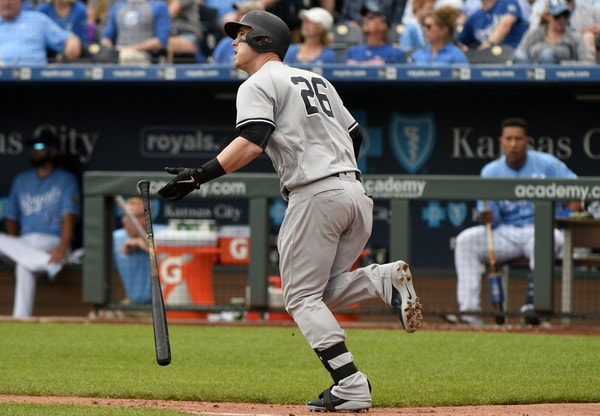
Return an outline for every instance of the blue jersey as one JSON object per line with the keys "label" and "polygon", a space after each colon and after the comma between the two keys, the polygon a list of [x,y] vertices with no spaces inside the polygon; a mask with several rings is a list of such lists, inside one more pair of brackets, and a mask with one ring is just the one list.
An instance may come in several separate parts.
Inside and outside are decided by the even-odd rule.
{"label": "blue jersey", "polygon": [[[524,166],[517,170],[513,169],[507,165],[505,156],[486,164],[481,171],[481,177],[488,178],[559,178],[574,179],[578,176],[573,172],[561,161],[552,155],[542,152],[531,150],[527,150],[527,160]],[[488,202],[490,208],[494,213],[494,225],[498,225],[498,223],[520,226],[534,223],[534,202],[526,200],[519,200],[511,201],[507,200],[495,201],[493,200]],[[557,202],[555,215],[559,216],[562,209],[561,204]],[[482,201],[478,201],[478,209],[483,211],[483,205]]]}
{"label": "blue jersey", "polygon": [[72,7],[69,13],[65,16],[61,16],[57,14],[52,2],[43,3],[38,6],[38,10],[48,16],[62,28],[71,32],[77,35],[82,43],[85,43],[86,39],[86,35],[87,13],[86,6],[82,1],[77,0],[72,3]]}
{"label": "blue jersey", "polygon": [[523,15],[520,6],[516,0],[498,0],[490,10],[484,11],[480,9],[474,12],[467,20],[457,38],[459,42],[471,48],[479,45],[485,42],[494,31],[498,25],[503,15],[510,14],[516,16],[516,21],[501,44],[510,46],[516,48],[528,27],[528,21]]}
{"label": "blue jersey", "polygon": [[136,1],[126,0],[115,3],[110,10],[109,16],[107,20],[107,25],[101,37],[110,39],[115,45],[122,46],[126,46],[141,43],[155,37],[161,42],[162,46],[166,48],[171,32],[172,25],[167,3],[163,1]]}
{"label": "blue jersey", "polygon": [[16,19],[11,21],[6,21],[0,18],[0,61],[5,65],[21,65],[38,66],[47,64],[47,49],[59,52],[63,50],[66,38],[72,34],[63,29],[46,15],[34,10],[21,10]]}
{"label": "blue jersey", "polygon": [[80,217],[80,193],[76,177],[71,173],[61,168],[56,168],[51,174],[41,179],[32,168],[18,174],[13,181],[9,195],[6,218],[19,222],[21,235],[34,232],[52,235],[60,237],[62,232],[63,216],[70,213]]}
{"label": "blue jersey", "polygon": [[439,50],[435,55],[431,56],[431,48],[430,44],[423,48],[415,50],[411,55],[412,63],[416,65],[441,65],[464,64],[470,64],[464,52],[459,48],[453,44],[449,43]]}
{"label": "blue jersey", "polygon": [[320,55],[315,59],[309,62],[301,62],[297,59],[297,55],[299,48],[300,44],[295,43],[290,45],[285,57],[284,62],[290,65],[296,66],[309,65],[318,65],[337,62],[337,56],[334,50],[328,47],[324,47],[324,48]]}
{"label": "blue jersey", "polygon": [[[131,238],[123,227],[113,231],[113,256],[116,268],[123,284],[127,297],[134,303],[144,304],[151,302],[151,290],[150,267],[149,254],[144,251],[139,249],[127,254],[120,253],[120,249],[126,240]],[[153,225],[153,231],[169,229],[167,225]]]}
{"label": "blue jersey", "polygon": [[365,44],[351,46],[347,51],[345,58],[346,62],[350,64],[371,65],[381,65],[385,63],[406,63],[406,58],[404,52],[398,48],[390,44],[386,44],[374,47],[370,47]]}
{"label": "blue jersey", "polygon": [[219,41],[213,51],[212,56],[212,64],[229,64],[233,66],[234,58],[234,50],[231,44],[233,40],[226,36]]}
{"label": "blue jersey", "polygon": [[410,52],[417,49],[425,47],[427,45],[427,41],[425,40],[423,28],[420,24],[411,22],[411,23],[406,24],[404,29],[399,38],[400,49],[405,52]]}

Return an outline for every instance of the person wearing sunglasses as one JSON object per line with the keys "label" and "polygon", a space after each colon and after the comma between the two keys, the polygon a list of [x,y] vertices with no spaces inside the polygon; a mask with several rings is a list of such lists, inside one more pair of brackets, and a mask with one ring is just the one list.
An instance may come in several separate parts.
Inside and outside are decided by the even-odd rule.
{"label": "person wearing sunglasses", "polygon": [[60,148],[60,141],[52,128],[42,128],[31,139],[24,142],[29,149],[29,160],[32,167],[16,174],[11,185],[4,221],[5,233],[0,233],[0,258],[15,267],[15,295],[13,309],[13,318],[19,319],[31,317],[33,313],[37,278],[55,279],[70,255],[76,227],[81,215],[79,184],[76,175],[59,166],[58,160]]}
{"label": "person wearing sunglasses", "polygon": [[567,64],[571,62],[595,64],[596,60],[584,40],[581,34],[570,28],[569,23],[570,11],[567,0],[549,0],[547,17],[539,27],[527,31],[518,47],[514,52],[512,60],[513,64]]}
{"label": "person wearing sunglasses", "polygon": [[452,6],[448,5],[441,7],[435,11],[431,11],[424,15],[423,20],[423,25],[427,46],[415,50],[411,55],[411,60],[413,64],[420,65],[440,65],[463,64],[469,64],[466,54],[457,46],[453,42],[455,35],[455,23],[461,11]]}

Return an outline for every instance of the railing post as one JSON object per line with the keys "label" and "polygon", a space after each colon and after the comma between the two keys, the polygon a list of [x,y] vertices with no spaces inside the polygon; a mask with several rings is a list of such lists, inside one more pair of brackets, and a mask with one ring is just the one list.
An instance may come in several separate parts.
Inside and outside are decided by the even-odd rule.
{"label": "railing post", "polygon": [[249,220],[251,233],[250,234],[250,260],[248,272],[249,297],[248,301],[248,305],[253,308],[266,308],[268,304],[267,293],[268,259],[268,205],[266,197],[252,197],[249,202]]}
{"label": "railing post", "polygon": [[535,260],[534,271],[534,285],[535,289],[534,304],[535,310],[543,314],[551,315],[554,311],[554,282],[553,284],[554,269],[554,201],[546,200],[548,201],[535,201],[535,217],[534,222],[535,232],[534,236],[535,240],[534,255]]}
{"label": "railing post", "polygon": [[412,252],[411,247],[410,205],[410,200],[406,199],[390,199],[391,216],[390,237],[390,261],[403,260],[410,264]]}

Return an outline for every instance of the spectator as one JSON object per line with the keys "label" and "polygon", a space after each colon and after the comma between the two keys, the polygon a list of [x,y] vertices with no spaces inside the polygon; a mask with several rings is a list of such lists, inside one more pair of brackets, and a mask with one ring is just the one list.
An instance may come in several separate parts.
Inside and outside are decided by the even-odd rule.
{"label": "spectator", "polygon": [[339,12],[336,21],[354,24],[358,26],[362,26],[363,18],[364,15],[363,10],[366,8],[370,10],[377,10],[389,18],[388,26],[390,23],[394,25],[402,23],[407,1],[405,0],[342,0],[340,6],[335,5]]}
{"label": "spectator", "polygon": [[309,9],[300,11],[300,16],[302,20],[301,30],[302,42],[291,44],[285,57],[284,62],[290,65],[318,65],[337,62],[337,56],[334,50],[328,47],[332,40],[333,36],[330,31],[333,25],[333,17],[325,8],[316,7]]}
{"label": "spectator", "polygon": [[600,44],[600,6],[595,6],[579,1],[576,8],[576,0],[568,0],[568,3],[571,14],[569,20],[569,25],[574,29],[581,34],[585,42],[595,59],[598,59],[597,49]]}
{"label": "spectator", "polygon": [[47,15],[62,28],[78,36],[82,44],[87,43],[86,38],[86,27],[87,13],[85,4],[79,0],[52,0],[37,7],[39,11]]}
{"label": "spectator", "polygon": [[72,60],[77,59],[81,53],[81,42],[75,34],[63,29],[46,15],[34,10],[21,10],[22,0],[10,0],[0,2],[0,54],[0,65],[20,65],[39,66],[48,64],[47,49],[63,54],[65,58]]}
{"label": "spectator", "polygon": [[16,280],[13,318],[25,318],[32,316],[36,285],[36,279],[44,274],[48,279],[53,280],[67,260],[73,239],[75,227],[80,214],[80,192],[76,177],[71,173],[58,166],[58,139],[51,130],[43,130],[27,143],[31,147],[30,162],[33,167],[15,175],[9,195],[5,221],[6,234],[0,232],[0,253],[14,263]]}
{"label": "spectator", "polygon": [[243,3],[257,3],[260,9],[264,10],[264,6],[260,5],[260,1],[248,0],[241,0],[243,1],[235,0],[202,0],[202,3],[207,7],[217,10],[217,14],[216,18],[218,22],[224,21],[225,16],[231,13],[231,9],[235,7],[236,4]]}
{"label": "spectator", "polygon": [[[122,212],[121,220],[123,227],[113,231],[113,256],[116,268],[123,284],[127,298],[126,303],[146,304],[151,302],[151,291],[150,264],[148,252],[148,245],[145,232],[146,226],[143,200],[139,197],[130,197],[126,203],[126,208],[130,213]],[[166,225],[153,224],[154,232],[161,230],[168,229]],[[133,218],[138,222],[138,226],[134,225]]]}
{"label": "spectator", "polygon": [[425,29],[425,34],[428,45],[413,52],[411,56],[412,62],[417,65],[438,65],[469,64],[467,57],[463,51],[453,43],[455,35],[455,24],[456,20],[460,14],[459,10],[452,6],[443,6],[443,7],[425,14],[423,18],[423,26]]}
{"label": "spectator", "polygon": [[124,0],[116,3],[110,9],[106,27],[101,37],[100,43],[107,47],[116,49],[119,53],[119,62],[123,64],[150,64],[154,56],[165,55],[172,24],[167,5],[164,1],[138,0]]}
{"label": "spectator", "polygon": [[86,35],[86,39],[87,43],[94,43],[100,41],[99,37],[103,32],[106,26],[106,21],[109,11],[118,0],[88,0],[86,3],[87,14]]}
{"label": "spectator", "polygon": [[[233,66],[234,54],[234,50],[232,44],[232,39],[225,35],[217,44],[213,51],[210,61],[214,64],[228,64]],[[224,16],[221,27],[226,23],[230,21],[239,21],[248,12],[254,10],[263,10],[262,6],[256,2],[252,1],[245,2],[234,3],[235,12],[231,12]]]}
{"label": "spectator", "polygon": [[205,59],[199,56],[201,49],[202,27],[200,21],[199,5],[197,0],[170,0],[168,3],[168,8],[172,23],[171,35],[169,38],[167,46],[167,62],[173,64],[175,55],[194,55],[194,62],[202,61]]}
{"label": "spectator", "polygon": [[424,29],[422,25],[424,15],[434,10],[436,0],[414,0],[412,3],[412,7],[414,18],[412,21],[405,23],[403,30],[399,37],[399,42],[400,48],[404,53],[409,54],[419,48],[424,48],[426,45]]}
{"label": "spectator", "polygon": [[[405,9],[402,21],[402,25],[406,26],[410,23],[419,23],[413,11],[413,0],[408,0]],[[434,5],[434,9],[440,8],[440,7],[448,5],[452,5],[453,6],[461,11],[461,17],[465,15],[462,10],[464,4],[463,0],[436,0]],[[461,23],[465,23],[462,20]]]}
{"label": "spectator", "polygon": [[365,44],[352,46],[347,51],[345,57],[346,63],[350,65],[382,65],[388,63],[405,63],[406,59],[405,54],[398,48],[392,45],[387,39],[389,27],[388,17],[378,9],[370,9],[366,7],[362,9],[363,16],[362,25],[362,29],[365,36]]}
{"label": "spectator", "polygon": [[302,20],[299,14],[301,10],[307,10],[314,7],[321,7],[330,10],[334,7],[334,0],[260,0],[265,6],[265,10],[274,14],[284,20],[290,29],[292,37],[292,43],[299,43],[301,40],[301,32],[300,34]]}
{"label": "spectator", "polygon": [[527,31],[519,46],[515,51],[513,57],[513,64],[528,64],[532,63],[545,64],[557,64],[571,62],[579,62],[593,64],[597,63],[595,59],[580,33],[570,29],[568,25],[570,13],[566,0],[549,0],[549,11],[550,17],[546,23],[534,29]]}
{"label": "spectator", "polygon": [[528,21],[523,15],[520,7],[516,0],[481,0],[481,8],[468,17],[462,29],[457,38],[465,52],[470,49],[483,49],[491,47],[495,45],[506,45],[516,49],[528,27]]}
{"label": "spectator", "polygon": [[[574,178],[578,177],[564,163],[552,155],[529,149],[528,127],[526,121],[518,118],[509,118],[502,121],[500,141],[503,156],[485,165],[481,171],[481,178]],[[491,223],[496,262],[501,262],[523,256],[528,258],[530,269],[534,268],[534,202],[525,200],[489,201],[489,209],[484,211],[482,201],[478,201],[479,218],[482,223]],[[485,225],[477,225],[464,230],[456,237],[455,262],[457,274],[457,297],[461,317],[446,317],[450,320],[475,325],[482,324],[480,300],[481,282],[481,263],[489,261]],[[530,274],[530,284],[522,310],[527,323],[536,324],[540,320],[533,313],[533,278]],[[558,256],[562,253],[563,236],[561,231],[554,229],[554,254]],[[570,203],[569,208],[580,211],[581,203]],[[561,215],[562,207],[558,202],[556,208],[556,215]]]}

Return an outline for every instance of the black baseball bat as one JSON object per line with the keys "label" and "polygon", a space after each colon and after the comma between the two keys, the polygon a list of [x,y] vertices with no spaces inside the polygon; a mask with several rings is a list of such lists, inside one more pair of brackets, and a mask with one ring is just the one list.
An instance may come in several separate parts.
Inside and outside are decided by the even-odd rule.
{"label": "black baseball bat", "polygon": [[[505,323],[504,308],[504,294],[501,274],[497,272],[496,267],[495,254],[493,245],[491,223],[486,223],[487,246],[488,246],[490,270],[487,277],[489,293],[490,298],[495,314],[495,320],[497,324],[501,325]],[[487,200],[483,203],[487,210]]]}
{"label": "black baseball bat", "polygon": [[151,286],[152,294],[152,312],[156,357],[157,363],[162,366],[170,365],[171,359],[171,354],[167,320],[157,264],[153,232],[152,216],[149,193],[150,183],[148,180],[139,180],[138,185],[143,202],[146,225],[146,230],[149,253]]}

